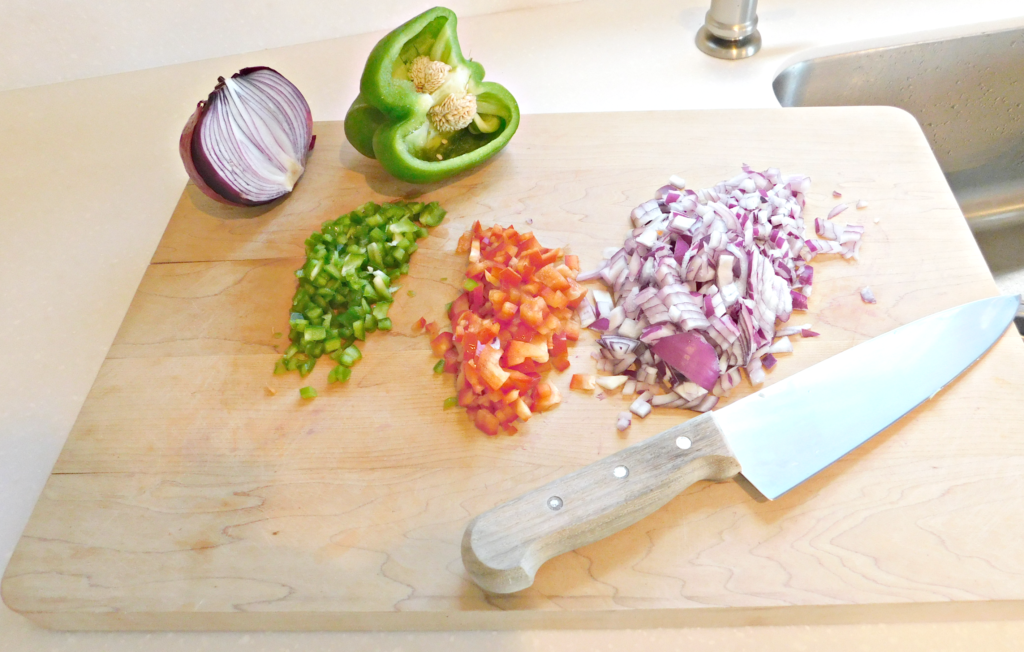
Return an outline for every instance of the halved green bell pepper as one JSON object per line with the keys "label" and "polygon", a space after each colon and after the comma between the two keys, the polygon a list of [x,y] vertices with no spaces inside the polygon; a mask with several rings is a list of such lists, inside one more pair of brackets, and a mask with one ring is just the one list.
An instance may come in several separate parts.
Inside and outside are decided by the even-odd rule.
{"label": "halved green bell pepper", "polygon": [[371,51],[361,79],[360,93],[351,106],[345,118],[345,136],[360,153],[379,160],[385,169],[397,178],[414,183],[428,183],[448,177],[479,164],[495,154],[507,144],[519,126],[519,109],[514,97],[500,84],[484,81],[483,65],[463,58],[456,31],[457,18],[451,10],[435,6],[387,34]]}

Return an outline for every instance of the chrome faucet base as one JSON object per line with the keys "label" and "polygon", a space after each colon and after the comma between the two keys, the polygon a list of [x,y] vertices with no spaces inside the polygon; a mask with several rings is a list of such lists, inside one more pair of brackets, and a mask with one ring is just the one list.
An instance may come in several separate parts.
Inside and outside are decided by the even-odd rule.
{"label": "chrome faucet base", "polygon": [[752,56],[760,50],[762,42],[760,33],[756,29],[749,35],[739,39],[725,39],[714,36],[705,24],[698,32],[695,41],[699,50],[710,56],[722,59],[731,60],[743,59]]}

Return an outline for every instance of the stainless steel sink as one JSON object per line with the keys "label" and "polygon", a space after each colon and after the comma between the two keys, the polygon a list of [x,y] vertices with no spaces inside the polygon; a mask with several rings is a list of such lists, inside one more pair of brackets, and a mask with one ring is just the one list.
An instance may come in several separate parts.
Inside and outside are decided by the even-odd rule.
{"label": "stainless steel sink", "polygon": [[775,93],[782,106],[891,105],[906,110],[918,118],[1002,293],[1024,294],[1024,75],[1024,28],[954,38],[883,47],[811,59],[789,66],[772,82]]}

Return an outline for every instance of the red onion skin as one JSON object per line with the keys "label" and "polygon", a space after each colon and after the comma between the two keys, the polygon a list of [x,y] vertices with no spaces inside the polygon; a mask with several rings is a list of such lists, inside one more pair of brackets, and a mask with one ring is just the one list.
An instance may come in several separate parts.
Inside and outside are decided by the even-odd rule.
{"label": "red onion skin", "polygon": [[[262,202],[254,202],[240,196],[231,188],[224,183],[213,168],[203,150],[198,145],[203,118],[209,106],[224,83],[219,82],[205,101],[200,101],[187,122],[179,140],[179,152],[189,177],[203,194],[221,203],[239,207],[249,207],[267,204],[280,198]],[[266,66],[257,66],[242,69],[232,77],[244,76],[260,70],[269,70],[279,75],[277,71]],[[311,111],[306,111],[306,123],[312,130],[312,120]],[[312,135],[307,151],[312,151],[317,136]]]}
{"label": "red onion skin", "polygon": [[651,346],[653,352],[670,366],[706,390],[711,392],[720,374],[718,358],[713,347],[699,334],[693,330],[663,338]]}
{"label": "red onion skin", "polygon": [[[195,135],[202,116],[205,114],[207,102],[200,100],[196,109],[189,119],[181,135],[179,143],[179,152],[189,177],[202,193],[218,202],[234,206],[242,206],[253,205],[239,202],[240,198],[228,199],[232,194],[225,190],[225,194],[220,194],[210,186],[197,168],[193,152]],[[202,155],[204,167],[209,170],[209,161]],[[196,154],[200,154],[197,149]]]}

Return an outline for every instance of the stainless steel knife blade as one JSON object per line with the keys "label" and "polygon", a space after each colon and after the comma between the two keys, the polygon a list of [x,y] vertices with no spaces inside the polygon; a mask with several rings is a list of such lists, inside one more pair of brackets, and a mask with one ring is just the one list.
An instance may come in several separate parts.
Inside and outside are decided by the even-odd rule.
{"label": "stainless steel knife blade", "polygon": [[741,465],[743,476],[769,499],[775,499],[875,435],[931,397],[982,356],[1011,323],[1020,302],[1019,297],[998,297],[965,304],[909,323],[838,354],[784,380],[752,394],[716,412],[714,417],[727,443]]}
{"label": "stainless steel knife blade", "polygon": [[483,513],[468,523],[462,543],[463,562],[473,579],[486,590],[507,594],[530,586],[538,568],[548,559],[615,533],[649,515],[696,481],[728,479],[741,473],[769,499],[773,499],[820,471],[930,398],[982,356],[1010,325],[1020,303],[1020,297],[996,297],[959,306],[915,321],[852,348],[717,411],[690,420]]}

